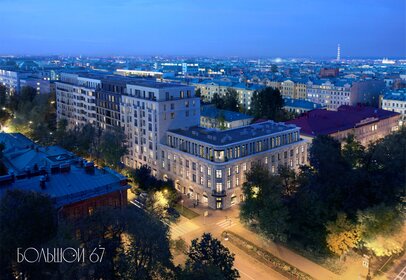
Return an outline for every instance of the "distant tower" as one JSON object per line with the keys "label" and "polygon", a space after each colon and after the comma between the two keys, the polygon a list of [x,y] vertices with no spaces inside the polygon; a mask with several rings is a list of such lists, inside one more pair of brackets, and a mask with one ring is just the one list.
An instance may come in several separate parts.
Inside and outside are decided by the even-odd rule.
{"label": "distant tower", "polygon": [[337,49],[337,61],[340,61],[341,50],[340,49],[340,44],[338,44]]}

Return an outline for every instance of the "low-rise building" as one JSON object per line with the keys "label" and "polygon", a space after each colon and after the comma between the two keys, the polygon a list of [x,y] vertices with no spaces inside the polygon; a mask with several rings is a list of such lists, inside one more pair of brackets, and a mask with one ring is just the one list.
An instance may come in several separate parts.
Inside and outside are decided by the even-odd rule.
{"label": "low-rise building", "polygon": [[396,112],[400,114],[401,114],[402,123],[406,118],[406,89],[398,89],[400,90],[396,90],[388,92],[384,95],[382,97],[381,104],[381,108],[385,110]]}
{"label": "low-rise building", "polygon": [[246,114],[225,110],[221,110],[217,109],[214,105],[206,105],[201,107],[200,116],[200,124],[202,127],[211,128],[222,130],[236,128],[243,126],[249,125],[254,118]]}
{"label": "low-rise building", "polygon": [[0,177],[0,198],[9,190],[15,189],[38,192],[49,196],[54,203],[60,217],[71,218],[79,218],[91,214],[98,207],[106,206],[121,207],[127,204],[127,194],[128,186],[126,177],[108,168],[98,168],[94,166],[93,162],[89,162],[57,146],[43,147],[36,144],[20,134],[14,134],[0,133],[0,141],[4,143],[3,160],[8,169],[8,174]]}
{"label": "low-rise building", "polygon": [[300,114],[316,109],[321,109],[324,107],[320,104],[309,101],[301,99],[285,98],[284,100],[284,104],[283,108],[288,111],[293,113]]}
{"label": "low-rise building", "polygon": [[321,80],[309,81],[307,84],[307,100],[323,105],[329,110],[336,110],[343,105],[349,105],[354,106],[358,104],[365,104],[378,107],[379,99],[379,95],[381,95],[385,88],[385,84],[383,80],[376,80],[371,79],[367,80],[356,81],[346,80],[337,80],[333,81],[329,80]]}
{"label": "low-rise building", "polygon": [[382,138],[399,129],[399,122],[400,114],[395,112],[360,105],[358,106],[340,106],[337,111],[333,111],[318,109],[310,111],[293,120],[288,121],[285,123],[297,125],[301,130],[301,135],[305,138],[311,140],[319,135],[329,135],[338,140],[342,141],[350,135],[354,135],[361,144],[365,146]]}

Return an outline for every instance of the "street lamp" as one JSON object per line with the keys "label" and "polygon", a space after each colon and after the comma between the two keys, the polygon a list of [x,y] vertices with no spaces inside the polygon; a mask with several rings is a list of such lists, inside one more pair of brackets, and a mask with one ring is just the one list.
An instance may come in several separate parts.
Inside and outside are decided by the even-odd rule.
{"label": "street lamp", "polygon": [[182,208],[181,207],[182,210],[182,214],[183,212],[183,208],[184,200],[182,198],[181,202]]}

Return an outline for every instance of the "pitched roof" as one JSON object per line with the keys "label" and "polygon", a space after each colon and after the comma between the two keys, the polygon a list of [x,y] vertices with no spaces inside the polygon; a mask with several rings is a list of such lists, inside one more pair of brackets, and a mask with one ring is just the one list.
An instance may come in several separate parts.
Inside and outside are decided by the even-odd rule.
{"label": "pitched roof", "polygon": [[361,124],[384,119],[399,115],[398,113],[384,110],[372,107],[362,106],[353,106],[343,105],[338,108],[338,111],[332,111],[317,109],[308,112],[293,120],[287,121],[288,124],[295,124],[301,128],[301,134],[309,136],[326,135],[353,128]]}

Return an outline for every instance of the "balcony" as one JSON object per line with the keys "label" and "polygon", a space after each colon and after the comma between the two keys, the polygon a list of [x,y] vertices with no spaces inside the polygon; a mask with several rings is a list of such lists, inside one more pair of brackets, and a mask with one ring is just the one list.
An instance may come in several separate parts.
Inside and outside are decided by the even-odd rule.
{"label": "balcony", "polygon": [[212,190],[212,196],[217,197],[223,197],[227,196],[226,191],[227,190],[216,191],[218,190]]}

